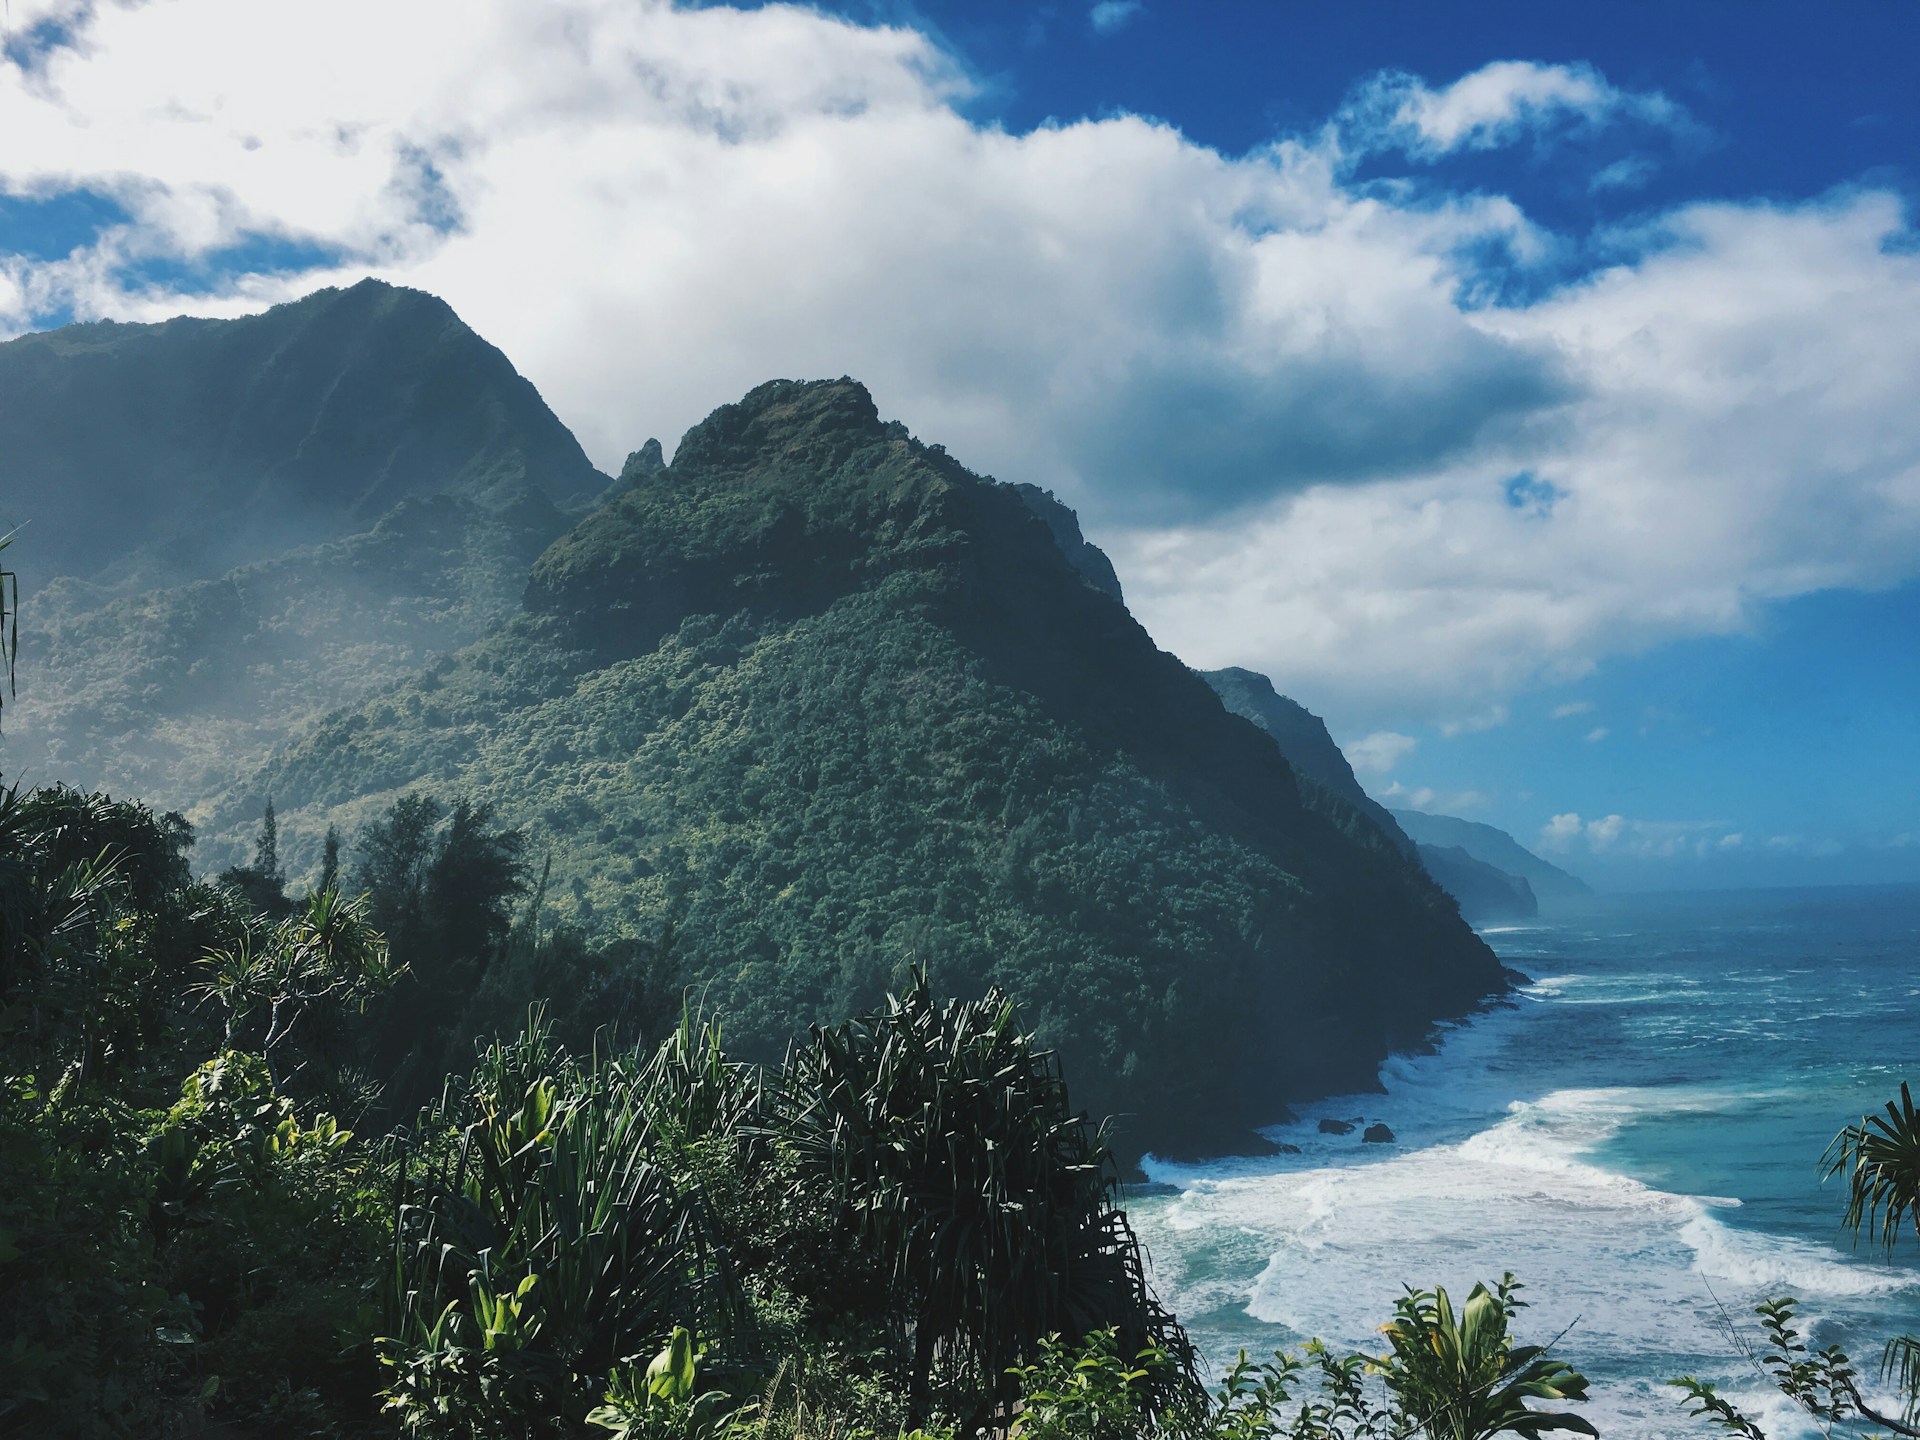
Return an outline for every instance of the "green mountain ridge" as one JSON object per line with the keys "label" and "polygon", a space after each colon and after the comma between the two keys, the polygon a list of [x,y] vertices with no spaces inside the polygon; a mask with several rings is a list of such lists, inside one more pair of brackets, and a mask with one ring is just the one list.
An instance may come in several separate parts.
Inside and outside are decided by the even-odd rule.
{"label": "green mountain ridge", "polygon": [[863,387],[847,381],[766,384],[688,432],[669,467],[631,466],[616,494],[540,557],[528,582],[526,614],[403,686],[334,716],[263,769],[214,822],[239,827],[271,793],[289,841],[368,816],[412,787],[481,793],[553,855],[552,895],[561,916],[644,936],[671,920],[692,980],[748,1053],[774,1055],[806,1023],[856,1011],[916,964],[958,994],[1000,983],[1062,1049],[1083,1099],[1134,1116],[1135,1135],[1177,1145],[1208,1114],[1227,1127],[1267,1122],[1289,1096],[1372,1083],[1377,1060],[1504,986],[1499,967],[1444,894],[1377,830],[1349,834],[1303,803],[1291,767],[1265,735],[1224,711],[1201,679],[1156,646],[1115,597],[1083,579],[1024,497],[881,421]]}
{"label": "green mountain ridge", "polygon": [[1367,795],[1322,719],[1292,699],[1277,692],[1268,676],[1236,666],[1209,672],[1200,672],[1227,708],[1265,730],[1300,775],[1310,801],[1341,825],[1351,829],[1370,823],[1405,855],[1417,859],[1426,872],[1457,902],[1464,917],[1475,923],[1532,918],[1539,909],[1529,882],[1453,844],[1416,843],[1388,809]]}
{"label": "green mountain ridge", "polygon": [[[434,297],[369,281],[237,320],[73,327],[0,345],[0,500],[10,521],[26,521],[20,551],[26,583],[18,701],[8,709],[6,772],[29,782],[55,779],[141,797],[205,820],[210,799],[300,728],[342,704],[396,682],[517,613],[528,565],[608,483],[512,365]],[[232,859],[215,836],[205,858]]]}
{"label": "green mountain ridge", "polygon": [[[433,298],[368,282],[238,321],[78,328],[0,347],[0,437],[20,440],[0,465],[34,522],[18,704],[9,704],[4,756],[9,778],[100,786],[187,811],[200,833],[195,862],[211,872],[247,858],[271,797],[289,870],[311,877],[329,824],[352,836],[410,792],[482,801],[552,861],[542,921],[646,945],[672,926],[680,981],[727,1016],[731,1043],[769,1059],[808,1024],[861,1011],[921,966],[953,994],[1007,988],[1063,1054],[1083,1104],[1129,1115],[1131,1143],[1204,1151],[1279,1115],[1288,1098],[1372,1084],[1377,1060],[1504,988],[1501,968],[1396,840],[1297,775],[1268,736],[1225,711],[1205,682],[1156,646],[1125,608],[1113,568],[1046,491],[985,479],[881,417],[856,382],[770,382],[687,432],[670,467],[651,440],[608,483],[507,362]],[[83,502],[112,516],[90,536],[65,536]],[[130,417],[67,451],[85,414]]]}
{"label": "green mountain ridge", "polygon": [[1529,881],[1478,859],[1461,847],[1418,844],[1416,850],[1423,869],[1457,901],[1465,918],[1476,924],[1532,919],[1539,914],[1538,902]]}
{"label": "green mountain ridge", "polygon": [[158,324],[93,323],[30,335],[0,344],[0,532],[29,523],[35,549],[34,572],[144,588],[216,576],[284,550],[363,532],[402,501],[449,493],[503,511],[535,501],[577,510],[606,485],[573,438],[508,361],[435,297],[369,280],[233,320],[177,319]]}

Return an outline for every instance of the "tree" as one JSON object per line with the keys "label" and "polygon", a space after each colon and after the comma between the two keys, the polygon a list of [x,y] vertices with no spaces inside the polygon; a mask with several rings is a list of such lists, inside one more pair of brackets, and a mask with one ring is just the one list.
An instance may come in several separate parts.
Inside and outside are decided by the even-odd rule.
{"label": "tree", "polygon": [[277,925],[260,944],[244,934],[237,944],[209,952],[203,962],[208,973],[195,991],[217,1002],[227,1015],[223,1049],[236,1048],[249,1026],[258,1031],[257,1053],[267,1062],[269,1078],[280,1086],[271,1069],[276,1048],[287,1042],[299,1021],[322,1006],[363,1008],[371,997],[391,988],[398,976],[384,938],[367,922],[364,896],[348,901],[330,889],[310,895],[301,909]]}
{"label": "tree", "polygon": [[239,892],[258,913],[273,920],[292,914],[294,906],[285,893],[285,876],[279,860],[277,846],[277,820],[270,796],[266,801],[260,836],[256,842],[253,862],[246,866],[232,866],[220,873],[219,880]]}
{"label": "tree", "polygon": [[[0,665],[4,665],[6,680],[6,697],[10,699],[14,692],[14,666],[17,655],[18,641],[17,618],[18,607],[17,576],[10,570],[0,569]],[[0,538],[0,550],[7,548],[13,538],[10,534]]]}
{"label": "tree", "polygon": [[321,892],[338,889],[341,877],[340,860],[341,837],[336,826],[330,824],[325,835],[321,876],[316,889]]}
{"label": "tree", "polygon": [[1073,1340],[1112,1327],[1124,1354],[1157,1343],[1176,1359],[1159,1381],[1177,1391],[1193,1386],[1191,1347],[1146,1286],[1138,1243],[1115,1201],[1116,1176],[1103,1136],[1072,1108],[1053,1056],[1016,1027],[1013,1004],[996,991],[979,1000],[935,1002],[924,970],[903,998],[890,997],[886,1010],[821,1030],[790,1060],[784,1082],[782,1125],[801,1158],[795,1205],[822,1189],[838,1205],[844,1224],[860,1242],[876,1247],[892,1277],[901,1330],[910,1336],[908,1425],[921,1424],[931,1413],[936,1363],[955,1376],[951,1399],[973,1403],[970,1428],[983,1428],[1013,1395],[1008,1369],[1036,1354],[1043,1338],[1058,1334]]}
{"label": "tree", "polygon": [[387,936],[395,957],[408,973],[379,1006],[365,1039],[371,1071],[388,1086],[390,1102],[404,1114],[437,1090],[473,1037],[459,1032],[459,1022],[508,939],[514,899],[524,888],[524,838],[518,831],[494,829],[492,804],[459,798],[449,810],[430,794],[414,793],[400,797],[382,818],[368,824],[358,840],[355,881],[366,892],[369,922]]}

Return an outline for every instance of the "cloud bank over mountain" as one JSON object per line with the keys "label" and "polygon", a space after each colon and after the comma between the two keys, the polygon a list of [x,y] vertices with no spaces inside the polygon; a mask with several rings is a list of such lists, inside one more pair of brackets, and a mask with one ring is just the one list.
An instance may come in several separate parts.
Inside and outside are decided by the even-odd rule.
{"label": "cloud bank over mountain", "polygon": [[41,243],[0,257],[0,334],[83,318],[236,313],[368,273],[436,292],[513,358],[606,469],[651,432],[669,436],[768,375],[863,377],[882,406],[978,468],[1055,489],[1117,561],[1132,605],[1160,641],[1197,666],[1251,665],[1359,725],[1417,708],[1467,721],[1507,695],[1674,637],[1740,630],[1766,602],[1831,587],[1883,588],[1920,575],[1920,255],[1900,196],[1864,185],[1806,201],[1701,201],[1586,234],[1549,229],[1507,196],[1458,181],[1446,158],[1503,146],[1557,146],[1582,129],[1637,126],[1653,154],[1698,132],[1681,106],[1585,67],[1502,61],[1456,77],[1376,76],[1318,130],[1223,155],[1150,118],[1120,114],[1012,133],[972,117],[978,82],[928,35],[775,5],[754,11],[579,0],[529,7],[430,0],[398,9],[356,0],[298,13],[230,0],[137,6],[16,0],[0,88],[1,192],[17,231],[38,217]]}

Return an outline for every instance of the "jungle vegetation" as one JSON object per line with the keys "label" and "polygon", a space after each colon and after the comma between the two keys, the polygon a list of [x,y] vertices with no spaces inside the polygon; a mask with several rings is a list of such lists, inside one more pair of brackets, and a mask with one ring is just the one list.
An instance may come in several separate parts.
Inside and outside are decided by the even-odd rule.
{"label": "jungle vegetation", "polygon": [[812,1032],[775,1066],[731,1058],[720,1020],[661,988],[657,1044],[622,1044],[605,1025],[572,1044],[545,1010],[471,1049],[426,1102],[401,1114],[390,1086],[420,1079],[396,1032],[433,1040],[408,989],[538,954],[511,921],[519,848],[480,805],[413,800],[368,828],[353,847],[361,888],[273,894],[270,829],[249,875],[194,879],[185,821],[92,793],[0,792],[0,1433],[39,1436],[878,1436],[898,1433],[1187,1436],[1403,1434],[1485,1435],[1584,1425],[1523,1401],[1582,1397],[1579,1375],[1510,1340],[1513,1286],[1476,1290],[1457,1317],[1443,1290],[1404,1299],[1382,1357],[1279,1357],[1264,1369],[1242,1365],[1209,1397],[1178,1322],[1155,1302],[1103,1131],[1072,1106],[1057,1060],[1026,1032],[1007,997],[940,998],[922,970],[878,1008]]}
{"label": "jungle vegetation", "polygon": [[[922,967],[944,993],[976,998],[998,986],[1072,1067],[1082,1100],[1120,1118],[1123,1147],[1234,1144],[1292,1097],[1367,1084],[1380,1057],[1505,986],[1500,966],[1416,863],[1362,815],[1305,804],[1293,772],[1269,738],[1224,710],[1205,682],[1156,646],[1113,594],[1083,577],[1017,489],[982,478],[879,418],[864,388],[842,381],[768,384],[689,431],[669,465],[632,463],[613,495],[541,555],[518,618],[371,700],[339,710],[266,766],[216,824],[276,802],[285,849],[312,858],[326,824],[364,825],[411,792],[482,795],[551,870],[540,920],[651,951],[670,925],[683,979],[723,1014],[740,1055],[771,1064],[809,1027],[872,1009]],[[1285,1046],[1268,1043],[1278,1014],[1291,1016]],[[1195,1115],[1216,1117],[1219,1134],[1196,1134]]]}

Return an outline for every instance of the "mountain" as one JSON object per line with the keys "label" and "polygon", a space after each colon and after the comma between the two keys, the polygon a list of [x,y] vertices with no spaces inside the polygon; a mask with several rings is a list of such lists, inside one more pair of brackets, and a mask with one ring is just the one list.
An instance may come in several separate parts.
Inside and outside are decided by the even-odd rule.
{"label": "mountain", "polygon": [[1507,833],[1492,826],[1455,817],[1396,809],[1392,814],[1407,833],[1423,846],[1456,847],[1480,862],[1525,880],[1542,905],[1571,904],[1591,898],[1594,892],[1582,881],[1524,848]]}
{"label": "mountain", "polygon": [[553,860],[548,892],[559,914],[602,930],[650,936],[671,921],[686,981],[727,1016],[730,1040],[746,1053],[773,1056],[806,1024],[859,1010],[916,965],[956,994],[1003,985],[1062,1053],[1081,1104],[1128,1113],[1135,1143],[1195,1148],[1214,1130],[1271,1121],[1287,1098],[1371,1083],[1380,1058],[1504,987],[1501,967],[1427,876],[1372,825],[1354,833],[1304,801],[1293,770],[1268,736],[1224,710],[1205,682],[1155,645],[1112,592],[1082,576],[1028,496],[978,475],[879,416],[862,386],[847,381],[765,384],[687,432],[667,467],[638,451],[609,500],[547,549],[531,570],[521,616],[409,681],[330,717],[226,799],[213,824],[241,830],[272,794],[284,853],[310,846],[330,821],[349,829],[413,788],[483,795]]}
{"label": "mountain", "polygon": [[1268,676],[1236,666],[1209,672],[1199,672],[1228,710],[1249,720],[1270,735],[1297,771],[1373,822],[1390,842],[1411,857],[1416,848],[1388,811],[1365,793],[1342,751],[1333,740],[1322,719],[1292,699],[1277,692]]}
{"label": "mountain", "polygon": [[435,297],[369,280],[235,320],[180,318],[157,324],[86,323],[0,343],[0,532],[23,524],[37,574],[150,586],[211,577],[288,549],[364,532],[404,500],[449,494],[500,511],[532,503],[577,508],[606,485],[569,433],[508,361]]}
{"label": "mountain", "polygon": [[1201,673],[1228,710],[1253,722],[1271,737],[1302,778],[1309,798],[1350,830],[1370,822],[1386,840],[1417,861],[1458,904],[1462,915],[1473,924],[1529,918],[1537,914],[1537,901],[1527,881],[1472,856],[1457,846],[1417,844],[1389,811],[1367,795],[1322,719],[1290,698],[1277,692],[1268,676],[1237,667]]}
{"label": "mountain", "polygon": [[1458,901],[1463,917],[1475,924],[1530,919],[1539,914],[1538,900],[1527,880],[1477,859],[1461,847],[1418,844],[1419,859],[1429,875]]}
{"label": "mountain", "polygon": [[1125,602],[1118,576],[1105,552],[1085,539],[1075,512],[1042,487],[1026,483],[1014,483],[1010,487],[1047,526],[1061,552],[1086,581],[1115,600]]}
{"label": "mountain", "polygon": [[367,281],[237,320],[77,326],[0,344],[0,525],[24,525],[11,554],[24,582],[18,706],[9,705],[5,770],[29,781],[60,779],[205,814],[206,797],[255,767],[299,725],[412,673],[435,654],[463,647],[518,610],[527,567],[608,485],[525,379],[435,297]]}

